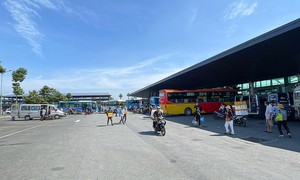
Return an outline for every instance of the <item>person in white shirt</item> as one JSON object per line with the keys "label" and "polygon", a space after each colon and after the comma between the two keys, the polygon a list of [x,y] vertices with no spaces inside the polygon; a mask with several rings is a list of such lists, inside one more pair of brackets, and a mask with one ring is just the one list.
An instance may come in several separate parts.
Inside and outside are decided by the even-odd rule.
{"label": "person in white shirt", "polygon": [[272,131],[273,122],[272,118],[273,114],[272,104],[270,102],[268,105],[268,102],[265,102],[266,110],[265,112],[266,126],[267,129],[266,132],[271,133]]}

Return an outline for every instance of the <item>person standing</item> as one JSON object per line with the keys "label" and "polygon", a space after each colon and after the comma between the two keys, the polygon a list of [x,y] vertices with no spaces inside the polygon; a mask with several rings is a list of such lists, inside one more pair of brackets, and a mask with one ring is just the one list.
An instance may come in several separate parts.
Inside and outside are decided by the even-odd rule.
{"label": "person standing", "polygon": [[265,113],[266,125],[266,130],[267,128],[266,132],[271,133],[272,131],[273,122],[272,118],[274,113],[273,112],[272,103],[265,102],[266,109]]}
{"label": "person standing", "polygon": [[200,119],[201,117],[200,109],[201,108],[197,107],[195,112],[194,113],[194,120],[198,122],[199,127],[201,127],[201,123]]}
{"label": "person standing", "polygon": [[277,126],[280,134],[279,137],[284,137],[282,130],[282,124],[287,133],[289,138],[292,138],[289,128],[287,124],[287,111],[285,110],[283,105],[282,104],[278,104],[277,106],[278,108],[278,112],[282,114],[282,119],[279,119],[275,122],[277,122]]}
{"label": "person standing", "polygon": [[107,114],[107,119],[108,117],[107,121],[107,125],[109,125],[109,119],[111,122],[112,127],[113,126],[113,122],[112,118],[113,116],[113,112],[110,106],[109,108],[106,114]]}
{"label": "person standing", "polygon": [[[234,135],[233,121],[232,119],[233,113],[230,106],[228,104],[225,109],[225,126],[224,124],[226,132],[224,133],[227,134]],[[228,126],[230,126],[230,130],[229,132]]]}
{"label": "person standing", "polygon": [[42,121],[46,119],[46,107],[42,107],[40,114],[41,118],[41,122]]}
{"label": "person standing", "polygon": [[119,125],[122,121],[122,124],[124,124],[124,114],[123,107],[120,107],[119,110],[119,114],[120,118]]}

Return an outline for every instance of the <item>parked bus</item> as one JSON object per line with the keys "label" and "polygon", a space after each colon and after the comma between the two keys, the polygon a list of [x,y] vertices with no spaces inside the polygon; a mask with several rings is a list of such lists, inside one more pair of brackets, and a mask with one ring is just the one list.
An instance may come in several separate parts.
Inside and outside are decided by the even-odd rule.
{"label": "parked bus", "polygon": [[94,112],[98,112],[99,110],[98,106],[96,101],[87,101],[82,100],[78,101],[59,101],[57,105],[57,108],[61,109],[65,112],[69,112],[70,108],[75,109],[75,110],[80,112],[84,111],[88,109],[90,109]]}
{"label": "parked bus", "polygon": [[119,108],[119,106],[125,106],[126,100],[110,100],[106,101],[102,101],[101,104],[101,112],[105,112],[108,111],[109,107],[110,108],[114,111],[117,108]]}
{"label": "parked bus", "polygon": [[300,86],[298,86],[294,89],[293,94],[293,101],[294,105],[293,106],[295,110],[295,114],[297,117],[298,120],[300,113]]}
{"label": "parked bus", "polygon": [[151,96],[153,97],[150,97],[150,105],[155,106],[155,107],[159,106],[159,97],[155,96]]}
{"label": "parked bus", "polygon": [[130,100],[126,100],[126,105],[128,109],[129,110],[133,110],[134,107],[139,108],[140,107],[142,102],[140,101],[142,100],[136,100],[132,99]]}
{"label": "parked bus", "polygon": [[178,115],[182,114],[187,115],[191,115],[195,110],[196,105],[202,107],[202,113],[212,113],[218,110],[222,102],[226,105],[232,105],[234,101],[234,98],[237,93],[237,91],[233,89],[228,89],[216,88],[214,89],[209,89],[187,90],[169,90],[165,89],[159,91],[159,103],[161,108],[165,114],[172,115]]}
{"label": "parked bus", "polygon": [[252,94],[244,96],[242,95],[238,95],[236,96],[235,101],[246,101],[248,110],[248,115],[251,116],[261,116],[259,117],[265,116],[265,113],[266,107],[264,104],[268,99],[266,94]]}
{"label": "parked bus", "polygon": [[283,105],[285,110],[287,110],[287,113],[288,119],[295,119],[295,111],[293,107],[292,106],[290,98],[289,93],[282,93],[284,92],[280,93],[275,92],[273,93],[269,93],[268,96],[268,102],[274,102],[276,104],[281,104]]}

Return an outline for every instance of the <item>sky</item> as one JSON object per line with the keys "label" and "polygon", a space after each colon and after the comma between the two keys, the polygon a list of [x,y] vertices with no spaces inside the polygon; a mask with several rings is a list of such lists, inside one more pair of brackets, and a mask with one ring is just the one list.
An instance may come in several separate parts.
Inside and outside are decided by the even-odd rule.
{"label": "sky", "polygon": [[39,90],[46,85],[57,90],[62,93],[109,93],[113,98],[118,99],[119,94],[123,94],[123,99],[127,99],[127,94],[138,90],[240,44],[294,20],[300,18],[300,0],[294,0],[157,0],[29,0],[0,0],[0,60],[2,66],[11,71],[2,75],[2,89],[3,95],[12,94],[12,81],[11,72],[20,68],[26,68],[28,73],[21,85],[26,94],[34,90]]}

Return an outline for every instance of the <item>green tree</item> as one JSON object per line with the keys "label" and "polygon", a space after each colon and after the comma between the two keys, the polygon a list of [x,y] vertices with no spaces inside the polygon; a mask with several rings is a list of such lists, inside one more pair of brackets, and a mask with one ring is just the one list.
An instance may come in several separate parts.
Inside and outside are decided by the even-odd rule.
{"label": "green tree", "polygon": [[24,81],[26,77],[27,73],[27,70],[24,68],[20,68],[15,71],[13,71],[12,75],[12,79],[13,83],[12,84],[13,92],[16,96],[19,95],[23,95],[24,93],[23,89],[21,88],[20,83]]}
{"label": "green tree", "polygon": [[51,88],[45,85],[39,92],[39,93],[44,99],[47,103],[54,104],[52,103],[60,101],[64,100],[68,100],[66,99],[68,98],[61,93],[55,89],[53,88]]}
{"label": "green tree", "polygon": [[72,96],[69,92],[67,95],[66,93],[66,100],[70,101]]}
{"label": "green tree", "polygon": [[6,68],[4,68],[3,65],[2,67],[0,63],[0,74],[4,74],[6,72]]}
{"label": "green tree", "polygon": [[47,103],[43,97],[37,92],[39,91],[34,90],[32,91],[30,91],[28,96],[26,97],[24,97],[25,102],[29,104],[38,104]]}

